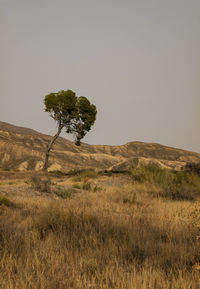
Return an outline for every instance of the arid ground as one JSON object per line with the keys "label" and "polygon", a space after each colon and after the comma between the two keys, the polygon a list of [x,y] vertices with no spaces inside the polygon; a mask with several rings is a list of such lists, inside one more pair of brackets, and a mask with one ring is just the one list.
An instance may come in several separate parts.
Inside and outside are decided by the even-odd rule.
{"label": "arid ground", "polygon": [[[179,172],[174,174],[154,167],[144,168],[122,173],[103,172],[99,174],[94,171],[86,171],[65,175],[60,172],[47,174],[30,171],[24,172],[0,171],[0,289],[9,289],[111,289],[200,289],[200,177]],[[168,180],[168,184],[163,183],[163,179]]]}

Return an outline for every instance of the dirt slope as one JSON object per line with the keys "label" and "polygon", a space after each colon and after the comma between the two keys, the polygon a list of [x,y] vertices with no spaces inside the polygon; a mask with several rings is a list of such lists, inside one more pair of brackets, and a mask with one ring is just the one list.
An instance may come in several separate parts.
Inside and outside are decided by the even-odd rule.
{"label": "dirt slope", "polygon": [[[49,170],[62,170],[66,171],[70,169],[83,169],[87,168],[100,169],[126,169],[134,164],[154,162],[164,167],[173,167],[178,169],[185,165],[186,162],[200,162],[200,154],[169,147],[154,143],[131,142],[121,146],[93,145],[83,144],[79,147],[78,147],[71,142],[65,139],[60,137],[55,144],[51,153]],[[40,170],[43,164],[45,149],[52,136],[45,135],[28,128],[18,127],[4,122],[0,122],[0,169],[33,170]]]}

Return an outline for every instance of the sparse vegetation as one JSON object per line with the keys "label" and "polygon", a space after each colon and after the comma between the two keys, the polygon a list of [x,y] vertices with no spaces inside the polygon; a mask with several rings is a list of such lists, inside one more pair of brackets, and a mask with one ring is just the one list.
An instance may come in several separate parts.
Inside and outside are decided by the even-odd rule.
{"label": "sparse vegetation", "polygon": [[90,182],[89,183],[87,178],[83,180],[83,183],[75,184],[73,184],[73,188],[75,188],[81,190],[81,189],[91,191],[91,190],[95,192],[102,190],[102,188],[97,185],[94,184]]}
{"label": "sparse vegetation", "polygon": [[31,184],[34,189],[40,191],[38,192],[42,192],[51,193],[51,184],[52,186],[51,179],[48,177],[46,177],[42,179],[41,177],[35,174],[35,175],[32,176],[30,180]]}
{"label": "sparse vegetation", "polygon": [[103,190],[102,189],[100,186],[96,185],[93,187],[93,191],[95,192]]}
{"label": "sparse vegetation", "polygon": [[87,190],[90,191],[92,187],[91,183],[86,181],[85,181],[82,186],[83,190]]}
{"label": "sparse vegetation", "polygon": [[159,189],[158,196],[169,199],[176,200],[194,200],[195,198],[200,196],[200,177],[193,173],[192,174],[185,170],[179,171],[175,171],[167,169],[160,168],[160,167],[153,164],[148,165],[142,165],[139,167],[131,170],[132,177],[135,182],[142,183],[146,183],[150,185],[157,186]]}
{"label": "sparse vegetation", "polygon": [[[49,288],[70,288],[74,289],[99,288],[123,289],[128,288],[133,289],[143,288],[158,289],[163,288],[198,289],[199,279],[198,263],[200,259],[198,244],[199,231],[197,226],[192,226],[193,218],[191,213],[198,214],[199,208],[186,203],[183,208],[180,202],[176,204],[160,202],[151,202],[146,206],[135,206],[133,211],[131,206],[121,206],[120,211],[118,205],[114,202],[110,201],[105,193],[99,199],[98,195],[94,198],[92,207],[86,203],[81,207],[78,201],[69,199],[64,208],[57,202],[47,201],[36,208],[25,203],[14,210],[10,208],[1,212],[0,227],[0,244],[2,249],[0,253],[0,260],[1,272],[0,285],[2,289]],[[21,213],[25,210],[26,214]]]}
{"label": "sparse vegetation", "polygon": [[73,186],[72,187],[77,189],[81,189],[81,185],[77,184],[73,184]]}
{"label": "sparse vegetation", "polygon": [[11,207],[13,204],[6,196],[0,195],[0,206],[4,206]]}
{"label": "sparse vegetation", "polygon": [[[87,174],[82,177],[80,182],[73,183],[74,179],[62,176],[63,185],[53,185],[56,180],[51,174],[51,181],[44,175],[36,175],[32,177],[35,190],[43,191],[44,181],[48,179],[52,190],[59,198],[52,194],[41,194],[42,202],[30,196],[19,198],[12,197],[17,206],[9,206],[6,202],[0,206],[0,288],[5,289],[53,288],[62,289],[86,289],[90,288],[109,289],[195,289],[199,287],[200,254],[199,249],[200,229],[200,209],[197,191],[199,183],[198,175],[186,171],[175,172],[150,166],[133,169],[129,174],[98,175],[95,179]],[[180,190],[179,184],[185,189],[183,198],[175,198],[171,195],[171,184]],[[190,198],[184,196],[193,189],[195,193],[191,195],[196,198],[196,202],[191,202]],[[168,193],[162,189],[169,187],[168,196],[161,193]],[[8,192],[14,188],[8,185]]]}
{"label": "sparse vegetation", "polygon": [[65,188],[61,186],[57,186],[57,187],[54,191],[55,194],[60,197],[64,199],[70,198],[77,192],[73,187],[71,188]]}
{"label": "sparse vegetation", "polygon": [[54,171],[51,171],[50,174],[52,175],[56,175],[54,176],[61,177],[69,175],[68,174],[68,173],[58,170]]}
{"label": "sparse vegetation", "polygon": [[200,162],[198,163],[187,163],[185,169],[187,171],[191,173],[194,173],[198,175],[199,177],[200,175]]}

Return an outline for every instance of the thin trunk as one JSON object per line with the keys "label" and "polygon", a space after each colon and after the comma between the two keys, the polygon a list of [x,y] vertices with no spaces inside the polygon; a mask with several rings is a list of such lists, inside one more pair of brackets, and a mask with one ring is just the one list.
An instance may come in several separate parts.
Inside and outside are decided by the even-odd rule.
{"label": "thin trunk", "polygon": [[43,171],[47,171],[48,167],[48,162],[50,151],[51,150],[54,143],[60,134],[63,127],[62,125],[59,125],[58,130],[57,132],[48,145],[47,148],[45,155],[45,160],[44,162]]}

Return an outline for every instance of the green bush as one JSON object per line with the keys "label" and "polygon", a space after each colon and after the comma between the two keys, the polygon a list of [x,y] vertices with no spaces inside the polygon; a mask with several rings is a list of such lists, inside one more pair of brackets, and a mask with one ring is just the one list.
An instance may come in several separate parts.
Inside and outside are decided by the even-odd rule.
{"label": "green bush", "polygon": [[67,188],[67,189],[61,186],[59,186],[55,189],[54,193],[58,196],[64,199],[71,198],[73,195],[74,194],[76,193],[76,190],[72,188]]}
{"label": "green bush", "polygon": [[13,204],[12,203],[7,197],[0,195],[0,206],[3,205],[4,206],[11,207]]}
{"label": "green bush", "polygon": [[189,173],[188,171],[178,171],[161,168],[159,166],[152,164],[147,165],[143,165],[137,168],[132,169],[131,172],[132,177],[135,182],[152,184],[159,188],[159,192],[158,196],[165,198],[168,198],[174,200],[194,200],[200,193],[200,179],[197,175]]}
{"label": "green bush", "polygon": [[102,189],[102,188],[96,185],[93,187],[93,190],[94,192],[99,191],[103,190]]}
{"label": "green bush", "polygon": [[123,174],[129,175],[132,173],[128,170],[102,170],[104,171],[99,171],[98,173],[99,175],[108,176]]}
{"label": "green bush", "polygon": [[81,189],[81,186],[78,184],[73,184],[72,187],[76,189]]}
{"label": "green bush", "polygon": [[69,174],[59,170],[54,170],[56,171],[52,171],[49,173],[58,177],[62,177],[67,175]]}
{"label": "green bush", "polygon": [[83,190],[87,190],[90,191],[92,189],[91,184],[90,182],[85,182],[82,187]]}
{"label": "green bush", "polygon": [[85,178],[96,178],[100,175],[99,174],[97,171],[90,169],[86,170],[71,170],[66,173],[69,177],[70,176],[74,177],[74,180],[80,181]]}
{"label": "green bush", "polygon": [[66,174],[69,176],[74,176],[81,175],[79,174],[83,171],[81,170],[79,170],[73,169],[75,170],[69,170]]}
{"label": "green bush", "polygon": [[90,182],[86,182],[86,181],[82,184],[73,184],[72,187],[79,190],[83,189],[84,190],[89,190],[87,191],[93,190],[94,192],[102,190],[102,188],[96,185],[92,185]]}
{"label": "green bush", "polygon": [[142,165],[139,167],[135,168],[131,170],[131,174],[134,181],[141,183],[145,183],[157,184],[159,185],[165,183],[163,182],[168,182],[171,177],[171,173],[169,170],[163,169],[158,166],[154,164],[151,164],[147,165]]}

